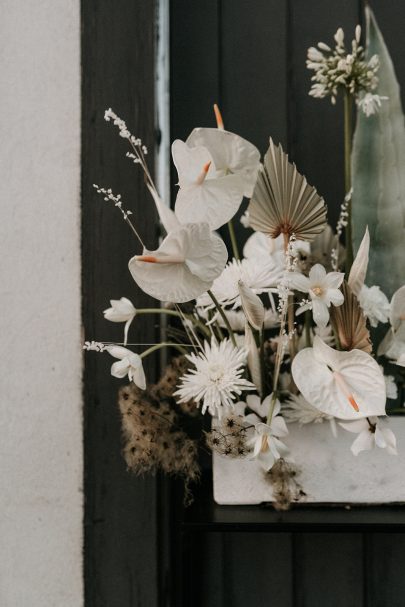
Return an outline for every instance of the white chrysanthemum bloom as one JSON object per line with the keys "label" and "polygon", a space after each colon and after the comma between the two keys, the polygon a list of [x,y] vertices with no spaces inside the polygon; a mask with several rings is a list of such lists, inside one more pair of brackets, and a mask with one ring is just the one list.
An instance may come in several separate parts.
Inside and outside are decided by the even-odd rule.
{"label": "white chrysanthemum bloom", "polygon": [[251,410],[255,412],[245,416],[244,420],[253,426],[254,430],[253,436],[248,439],[247,443],[253,450],[251,459],[256,459],[266,471],[270,470],[276,461],[281,458],[289,459],[289,448],[279,439],[288,435],[288,429],[284,420],[280,413],[280,401],[276,400],[271,421],[270,423],[264,423],[261,419],[266,419],[269,412],[272,395],[267,396],[261,403],[259,396],[254,395],[247,396],[247,404]]}
{"label": "white chrysanthemum bloom", "polygon": [[282,413],[287,423],[298,423],[300,426],[312,423],[321,423],[328,420],[330,423],[332,434],[336,437],[337,435],[335,418],[331,415],[325,413],[313,406],[306,400],[302,394],[290,394],[289,398],[283,403]]}
{"label": "white chrysanthemum bloom", "polygon": [[177,195],[175,206],[175,213],[177,218],[182,224],[207,222],[212,230],[217,229],[232,219],[241,204],[243,196],[243,180],[239,174],[217,175],[215,164],[212,157],[207,148],[203,147],[191,147],[177,139],[172,145],[173,160],[178,173],[180,190]]}
{"label": "white chrysanthemum bloom", "polygon": [[224,243],[221,238],[211,231],[207,223],[193,223],[183,225],[168,234],[156,251],[149,251],[144,248],[143,255],[135,255],[129,262],[129,269],[133,278],[143,291],[161,301],[169,301],[179,303],[186,302],[196,298],[209,289],[213,283],[214,279],[220,275],[225,265],[228,254]]}
{"label": "white chrysanthemum bloom", "polygon": [[235,134],[220,128],[195,128],[187,138],[186,143],[189,147],[194,148],[203,147],[207,148],[212,157],[215,166],[217,178],[229,175],[236,175],[240,177],[241,190],[243,195],[247,197],[251,197],[256,180],[260,164],[260,153],[254,145],[241,137]]}
{"label": "white chrysanthemum bloom", "polygon": [[386,449],[389,454],[393,455],[397,455],[397,451],[396,438],[391,429],[381,427],[380,423],[377,417],[371,417],[368,419],[363,419],[347,423],[339,422],[339,425],[347,431],[358,434],[358,436],[351,446],[352,453],[356,456],[362,451],[373,449],[376,446],[383,449]]}
{"label": "white chrysanthemum bloom", "polygon": [[339,288],[342,283],[344,278],[344,274],[340,272],[331,272],[327,273],[324,267],[320,264],[316,264],[310,269],[309,278],[297,272],[292,272],[288,274],[289,287],[299,291],[309,293],[311,301],[299,308],[297,314],[303,313],[306,309],[311,309],[315,323],[320,327],[326,327],[329,320],[329,309],[330,305],[339,306],[343,304],[344,300],[343,294]]}
{"label": "white chrysanthemum bloom", "polygon": [[388,299],[378,286],[369,287],[363,284],[358,295],[358,301],[365,315],[369,320],[372,327],[377,327],[379,322],[384,323],[388,322],[390,315],[390,303]]}
{"label": "white chrysanthemum bloom", "polygon": [[381,102],[390,99],[386,96],[382,96],[368,92],[362,97],[357,100],[357,106],[362,110],[364,114],[368,117],[377,113],[383,103]]}
{"label": "white chrysanthemum bloom", "polygon": [[[241,280],[245,285],[251,289],[257,294],[268,292],[272,289],[275,289],[282,275],[280,268],[274,264],[271,258],[261,260],[243,259],[241,261],[234,259],[228,263],[223,271],[220,275],[214,282],[211,289],[215,296],[222,305],[232,305],[236,308],[241,306],[240,294],[238,285]],[[205,294],[198,298],[197,304],[204,307],[208,306],[212,307],[212,301],[208,295]]]}
{"label": "white chrysanthemum bloom", "polygon": [[124,333],[124,346],[127,342],[128,332],[129,328],[136,314],[136,310],[134,306],[130,300],[124,297],[121,297],[120,300],[110,300],[111,307],[107,309],[103,312],[105,319],[113,322],[125,322]]}
{"label": "white chrysanthemum bloom", "polygon": [[128,375],[129,380],[133,382],[137,386],[142,389],[146,389],[146,381],[141,358],[138,354],[134,353],[126,348],[114,345],[107,346],[103,349],[108,352],[115,358],[119,359],[118,362],[114,363],[111,368],[111,375],[117,378],[123,378]]}
{"label": "white chrysanthemum bloom", "polygon": [[181,377],[181,385],[174,394],[179,402],[186,402],[193,400],[198,404],[202,403],[202,413],[208,410],[211,415],[221,417],[225,409],[233,408],[235,398],[245,390],[255,390],[254,384],[242,377],[246,365],[247,353],[245,349],[234,347],[229,339],[225,339],[218,343],[214,340],[209,343],[205,341],[203,351],[197,355],[193,353],[185,356],[195,367]]}

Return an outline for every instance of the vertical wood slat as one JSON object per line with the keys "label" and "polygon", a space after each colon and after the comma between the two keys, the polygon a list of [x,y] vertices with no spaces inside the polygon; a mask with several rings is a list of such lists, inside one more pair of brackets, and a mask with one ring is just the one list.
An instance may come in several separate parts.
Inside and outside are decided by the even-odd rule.
{"label": "vertical wood slat", "polygon": [[[157,242],[156,219],[153,204],[147,194],[139,168],[126,159],[127,143],[119,137],[116,127],[103,121],[104,110],[111,106],[127,123],[132,132],[143,139],[150,152],[149,159],[153,168],[154,128],[154,41],[155,3],[148,0],[122,0],[119,5],[111,0],[82,1],[82,54],[83,70],[82,93],[82,196],[83,202],[82,229],[84,337],[88,339],[122,341],[122,326],[104,321],[101,311],[108,307],[110,298],[129,297],[137,307],[146,307],[151,301],[133,283],[127,267],[129,258],[139,250],[139,246],[116,208],[94,192],[93,183],[112,188],[115,193],[121,193],[126,207],[134,211],[133,220],[149,247]],[[152,478],[136,479],[127,472],[121,453],[121,435],[119,415],[116,404],[119,382],[110,376],[111,355],[90,352],[85,355],[84,388],[85,395],[84,428],[86,505],[85,510],[85,559],[86,605],[97,607],[154,607],[158,602],[156,528],[156,481]],[[154,321],[139,323],[135,320],[130,337],[133,342],[153,342],[155,337]],[[146,362],[147,377],[152,378],[155,371],[154,360]]]}

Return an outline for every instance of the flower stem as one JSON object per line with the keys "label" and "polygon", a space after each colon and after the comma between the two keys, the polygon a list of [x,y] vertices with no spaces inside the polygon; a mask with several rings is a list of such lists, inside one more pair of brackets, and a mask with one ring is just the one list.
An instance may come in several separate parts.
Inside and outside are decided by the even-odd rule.
{"label": "flower stem", "polygon": [[227,317],[221,305],[211,290],[208,290],[207,292],[211,298],[217,310],[221,316],[227,329],[232,342],[235,347],[237,347],[237,345],[235,337],[232,329],[230,325]]}
{"label": "flower stem", "polygon": [[[345,90],[344,95],[344,172],[345,194],[346,195],[350,192],[352,184],[351,177],[351,159],[352,137],[352,112],[353,98],[349,91]],[[349,199],[347,209],[348,213],[346,231],[346,262],[345,266],[346,274],[347,276],[353,263],[352,221],[352,200]]]}
{"label": "flower stem", "polygon": [[[163,308],[147,308],[145,309],[136,309],[136,315],[143,314],[164,314],[174,316],[183,319],[180,313],[174,310],[167,309]],[[185,318],[194,324],[199,327],[204,334],[209,337],[210,333],[209,329],[199,320],[192,315],[188,314],[182,314]]]}
{"label": "flower stem", "polygon": [[264,345],[265,343],[264,330],[263,327],[260,333],[260,359],[261,381],[261,389],[262,395],[265,394],[266,390],[265,365],[265,356]]}
{"label": "flower stem", "polygon": [[311,347],[311,314],[310,310],[306,310],[305,313],[305,323],[304,327],[305,335],[305,343],[306,347]]}
{"label": "flower stem", "polygon": [[237,241],[235,231],[232,220],[230,220],[227,225],[228,225],[228,228],[231,242],[233,255],[236,260],[240,260],[240,258]]}
{"label": "flower stem", "polygon": [[170,347],[174,348],[178,350],[183,354],[187,354],[187,352],[183,347],[176,343],[167,342],[163,342],[163,343],[156,344],[146,350],[142,353],[140,354],[140,358],[144,358],[154,352],[158,350],[166,347]]}

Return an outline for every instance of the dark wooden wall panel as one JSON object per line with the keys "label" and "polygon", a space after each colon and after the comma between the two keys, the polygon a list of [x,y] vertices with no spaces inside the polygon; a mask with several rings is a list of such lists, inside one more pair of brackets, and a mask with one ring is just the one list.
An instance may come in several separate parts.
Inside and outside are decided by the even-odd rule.
{"label": "dark wooden wall panel", "polygon": [[[139,169],[126,158],[127,144],[119,135],[116,128],[103,120],[104,110],[110,106],[127,122],[128,126],[149,148],[152,165],[155,140],[154,109],[154,47],[155,3],[149,0],[86,0],[82,4],[82,47],[83,81],[82,146],[83,172],[82,183],[83,217],[82,226],[84,335],[86,339],[122,341],[122,325],[105,321],[101,312],[109,306],[109,298],[129,297],[137,307],[144,307],[151,302],[134,284],[127,267],[129,258],[139,250],[139,245],[114,205],[106,202],[93,190],[92,183],[112,188],[114,192],[121,193],[127,207],[132,209],[134,221],[147,244],[156,244],[157,223],[153,203],[148,195]],[[128,473],[120,451],[121,440],[119,415],[116,404],[119,381],[110,376],[110,366],[114,361],[110,355],[87,352],[85,358],[85,433],[84,438],[85,460],[85,559],[86,605],[90,607],[155,607],[158,599],[158,572],[156,518],[156,482],[154,478],[137,479]],[[131,332],[131,342],[155,342],[154,321],[135,323]],[[150,378],[155,371],[154,361],[150,359],[145,367]]]}

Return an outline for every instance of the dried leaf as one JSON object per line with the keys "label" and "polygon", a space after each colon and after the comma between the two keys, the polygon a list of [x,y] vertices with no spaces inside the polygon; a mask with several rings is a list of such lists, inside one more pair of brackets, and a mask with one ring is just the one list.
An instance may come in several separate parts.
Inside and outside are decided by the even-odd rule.
{"label": "dried leaf", "polygon": [[255,330],[261,331],[263,327],[265,311],[264,306],[258,295],[255,294],[252,289],[247,286],[240,280],[238,283],[238,287],[243,311],[248,322]]}
{"label": "dried leaf", "polygon": [[367,226],[362,240],[356,256],[352,265],[348,279],[348,286],[357,298],[361,289],[364,284],[368,266],[370,243],[370,239],[368,227]]}
{"label": "dried leaf", "polygon": [[346,281],[342,285],[341,289],[344,295],[344,303],[338,307],[331,306],[330,313],[332,324],[341,346],[345,350],[349,350],[358,349],[368,353],[372,352],[372,347],[369,332],[366,325],[366,320],[358,301]]}
{"label": "dried leaf", "polygon": [[263,232],[275,238],[282,233],[290,236],[295,233],[296,238],[307,241],[313,241],[317,234],[321,233],[326,225],[326,206],[324,201],[313,187],[308,184],[306,178],[298,172],[294,164],[289,162],[288,155],[284,153],[281,145],[276,147],[270,137],[270,146],[264,158],[264,165],[260,173],[248,208],[250,225],[254,230]]}
{"label": "dried leaf", "polygon": [[259,395],[262,395],[262,385],[261,370],[259,349],[257,347],[252,330],[248,323],[246,323],[245,328],[245,342],[244,344],[247,351],[247,363],[251,378],[257,389]]}

